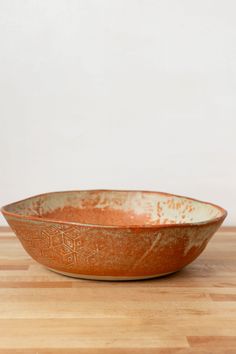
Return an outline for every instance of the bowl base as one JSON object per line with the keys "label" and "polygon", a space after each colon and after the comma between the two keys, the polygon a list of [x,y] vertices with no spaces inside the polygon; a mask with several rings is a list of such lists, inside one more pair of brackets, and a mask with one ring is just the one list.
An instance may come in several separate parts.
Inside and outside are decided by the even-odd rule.
{"label": "bowl base", "polygon": [[175,271],[166,273],[152,275],[138,276],[105,276],[80,274],[67,272],[61,271],[48,267],[46,268],[48,269],[59,274],[75,278],[90,280],[110,281],[123,281],[138,280],[142,280],[160,277],[170,274],[175,273]]}

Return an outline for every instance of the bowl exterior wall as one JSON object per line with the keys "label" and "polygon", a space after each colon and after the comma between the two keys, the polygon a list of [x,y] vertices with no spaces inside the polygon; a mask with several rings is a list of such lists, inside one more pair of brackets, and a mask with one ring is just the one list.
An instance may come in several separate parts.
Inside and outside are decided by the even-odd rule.
{"label": "bowl exterior wall", "polygon": [[83,226],[63,223],[28,220],[5,216],[9,224],[19,239],[27,253],[40,264],[60,272],[90,276],[127,277],[133,278],[138,277],[145,277],[174,272],[182,268],[193,261],[204,249],[212,236],[222,223],[223,219],[212,223],[199,225],[176,225],[169,227],[148,228],[144,227],[119,228],[90,226]]}

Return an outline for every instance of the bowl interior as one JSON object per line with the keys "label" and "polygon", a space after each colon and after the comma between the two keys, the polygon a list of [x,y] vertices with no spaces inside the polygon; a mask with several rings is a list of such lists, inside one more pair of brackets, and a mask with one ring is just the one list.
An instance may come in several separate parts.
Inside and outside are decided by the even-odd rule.
{"label": "bowl interior", "polygon": [[48,219],[57,221],[76,222],[84,224],[104,225],[111,226],[153,225],[168,224],[190,223],[205,222],[223,216],[224,210],[217,206],[203,202],[187,198],[159,192],[120,191],[99,190],[95,191],[83,191],[61,192],[50,193],[26,199],[9,205],[4,208],[6,212],[24,216],[35,217],[42,219]]}

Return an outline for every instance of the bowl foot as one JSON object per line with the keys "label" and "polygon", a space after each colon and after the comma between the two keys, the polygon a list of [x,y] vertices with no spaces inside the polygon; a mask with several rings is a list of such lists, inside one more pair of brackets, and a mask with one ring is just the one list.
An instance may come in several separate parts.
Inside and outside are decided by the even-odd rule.
{"label": "bowl foot", "polygon": [[138,276],[110,276],[90,275],[73,273],[61,271],[48,267],[46,267],[50,270],[59,274],[75,278],[90,280],[112,281],[123,281],[138,280],[142,280],[160,277],[170,274],[174,273],[175,272],[171,272],[165,273],[152,275]]}

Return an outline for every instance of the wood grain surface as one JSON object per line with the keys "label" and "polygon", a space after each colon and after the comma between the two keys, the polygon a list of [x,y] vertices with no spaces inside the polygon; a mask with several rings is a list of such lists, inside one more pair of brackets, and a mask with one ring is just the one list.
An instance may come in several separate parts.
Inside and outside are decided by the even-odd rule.
{"label": "wood grain surface", "polygon": [[180,272],[161,278],[143,281],[123,282],[103,282],[74,279],[56,274],[42,267],[28,256],[13,233],[7,228],[0,228],[0,353],[49,353],[68,354],[72,353],[95,354],[112,354],[127,353],[131,354],[178,353],[236,353],[236,228],[222,229],[215,235],[204,252],[197,260]]}

